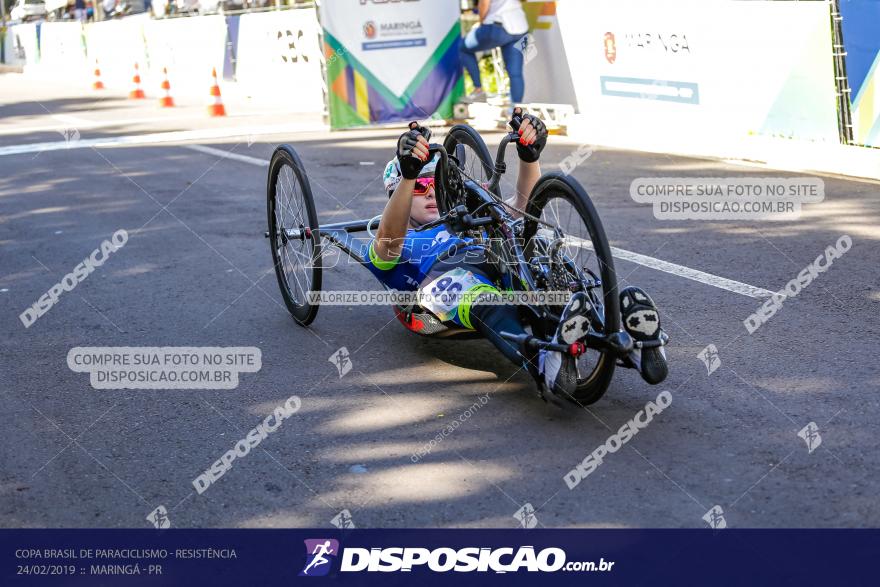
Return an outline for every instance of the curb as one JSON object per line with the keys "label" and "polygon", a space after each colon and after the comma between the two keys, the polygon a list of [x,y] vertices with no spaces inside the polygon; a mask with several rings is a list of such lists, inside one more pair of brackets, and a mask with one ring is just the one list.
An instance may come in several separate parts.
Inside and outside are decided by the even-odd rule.
{"label": "curb", "polygon": [[635,141],[630,138],[611,137],[594,132],[585,124],[576,122],[568,127],[568,138],[573,141],[609,148],[722,161],[728,163],[787,172],[835,176],[855,180],[880,181],[880,148],[844,145],[831,143],[816,143],[795,140],[753,136],[726,143],[720,142],[675,141],[661,140],[651,141],[649,137]]}

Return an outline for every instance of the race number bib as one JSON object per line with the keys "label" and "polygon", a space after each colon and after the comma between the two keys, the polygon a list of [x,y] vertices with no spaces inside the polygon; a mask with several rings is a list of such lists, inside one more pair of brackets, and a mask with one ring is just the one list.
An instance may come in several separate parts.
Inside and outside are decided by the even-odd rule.
{"label": "race number bib", "polygon": [[473,273],[465,269],[457,268],[443,273],[420,290],[420,299],[419,304],[433,313],[443,322],[454,318],[463,293],[475,286],[482,283]]}

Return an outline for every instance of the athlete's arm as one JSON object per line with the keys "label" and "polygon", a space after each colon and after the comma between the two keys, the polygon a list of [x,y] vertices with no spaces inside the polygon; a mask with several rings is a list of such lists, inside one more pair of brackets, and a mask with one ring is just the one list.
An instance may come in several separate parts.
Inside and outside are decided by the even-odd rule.
{"label": "athlete's arm", "polygon": [[410,212],[412,204],[412,196],[415,183],[415,179],[402,179],[395,190],[385,207],[382,214],[374,243],[374,250],[379,257],[384,260],[393,260],[400,256],[405,236],[408,228]]}
{"label": "athlete's arm", "polygon": [[482,23],[487,15],[491,4],[491,0],[479,0],[478,5],[479,20]]}
{"label": "athlete's arm", "polygon": [[[519,130],[520,138],[517,144],[517,149],[520,160],[516,189],[516,194],[507,200],[507,203],[516,208],[521,210],[525,209],[532,190],[541,176],[541,171],[538,159],[546,143],[547,133],[546,127],[541,120],[532,115],[524,114]],[[515,212],[511,212],[515,216],[520,216]]]}
{"label": "athlete's arm", "polygon": [[394,191],[382,214],[373,247],[378,257],[383,260],[394,260],[400,256],[409,224],[415,180],[428,158],[429,146],[425,134],[430,135],[427,129],[421,128],[404,133],[399,140],[397,152],[403,178]]}
{"label": "athlete's arm", "polygon": [[[539,162],[526,162],[520,161],[516,187],[516,194],[505,201],[515,208],[523,211],[527,205],[529,196],[541,175],[541,171]],[[511,211],[513,216],[518,217],[519,213]]]}

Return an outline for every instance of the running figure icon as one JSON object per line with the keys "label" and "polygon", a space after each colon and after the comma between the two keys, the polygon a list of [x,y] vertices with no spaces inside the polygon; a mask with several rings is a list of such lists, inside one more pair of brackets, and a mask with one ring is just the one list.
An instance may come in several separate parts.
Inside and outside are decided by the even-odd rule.
{"label": "running figure icon", "polygon": [[[306,565],[299,576],[318,576],[325,575],[329,572],[330,568],[331,557],[335,558],[338,554],[338,541],[331,539],[313,539],[305,541],[308,558]],[[310,574],[310,570],[315,572]]]}

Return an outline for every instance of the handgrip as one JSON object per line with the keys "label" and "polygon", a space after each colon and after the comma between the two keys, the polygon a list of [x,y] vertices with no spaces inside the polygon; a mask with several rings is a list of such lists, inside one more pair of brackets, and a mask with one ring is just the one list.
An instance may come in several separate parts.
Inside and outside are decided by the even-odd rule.
{"label": "handgrip", "polygon": [[514,108],[510,122],[509,123],[514,132],[518,132],[522,122],[523,110],[519,107]]}

